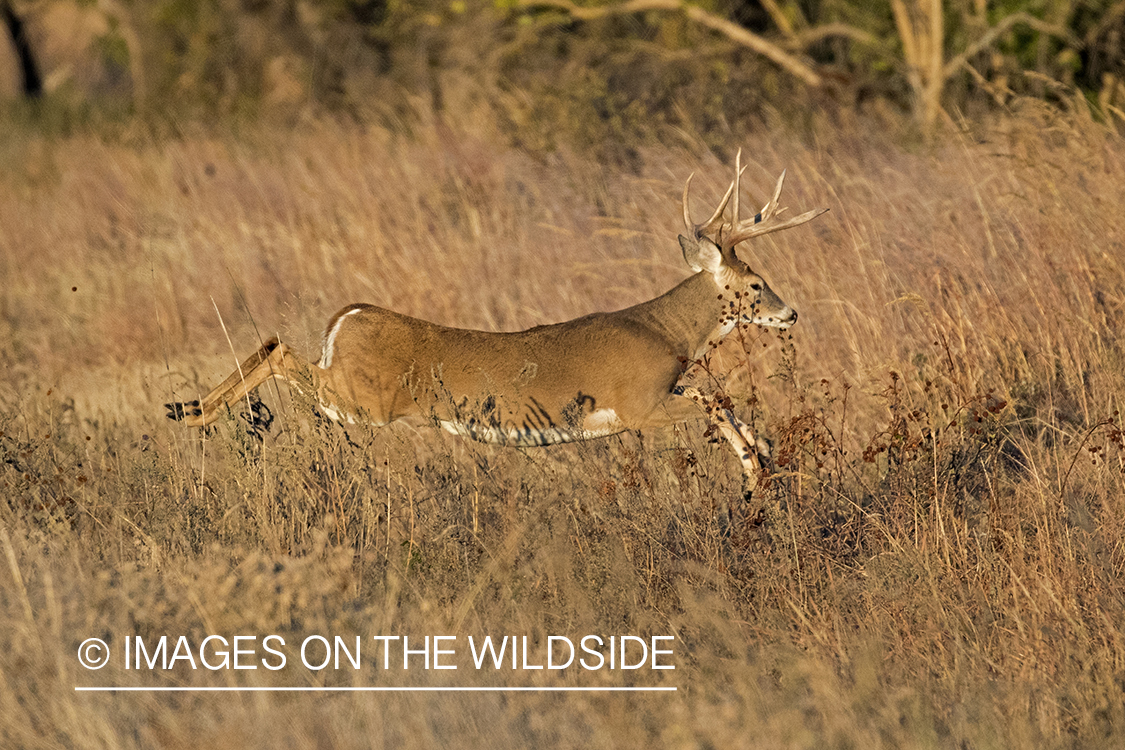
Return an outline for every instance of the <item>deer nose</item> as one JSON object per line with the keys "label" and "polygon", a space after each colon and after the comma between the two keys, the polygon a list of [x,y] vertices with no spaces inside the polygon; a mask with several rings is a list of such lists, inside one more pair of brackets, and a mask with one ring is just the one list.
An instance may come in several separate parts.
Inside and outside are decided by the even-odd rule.
{"label": "deer nose", "polygon": [[787,308],[784,312],[777,317],[778,327],[785,329],[789,328],[797,321],[798,313],[791,308]]}

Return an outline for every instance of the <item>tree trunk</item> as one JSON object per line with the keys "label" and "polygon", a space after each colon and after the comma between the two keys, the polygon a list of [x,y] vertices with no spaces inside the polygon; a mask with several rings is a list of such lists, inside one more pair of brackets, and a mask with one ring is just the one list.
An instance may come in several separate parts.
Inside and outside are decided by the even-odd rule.
{"label": "tree trunk", "polygon": [[21,90],[25,97],[32,99],[39,98],[43,92],[43,80],[37,63],[25,33],[23,21],[15,12],[10,2],[6,1],[0,3],[0,14],[14,46],[20,70],[21,80]]}

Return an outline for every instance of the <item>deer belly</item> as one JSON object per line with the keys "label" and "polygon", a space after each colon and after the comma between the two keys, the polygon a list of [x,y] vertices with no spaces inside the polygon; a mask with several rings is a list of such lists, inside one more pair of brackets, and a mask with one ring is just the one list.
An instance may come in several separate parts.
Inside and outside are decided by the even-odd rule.
{"label": "deer belly", "polygon": [[574,427],[555,424],[552,420],[542,418],[537,415],[525,417],[520,424],[490,424],[476,420],[458,421],[440,420],[442,428],[453,434],[483,442],[522,447],[545,446],[591,439],[615,434],[624,430],[624,426],[613,409],[599,409],[586,414],[581,420],[581,424]]}

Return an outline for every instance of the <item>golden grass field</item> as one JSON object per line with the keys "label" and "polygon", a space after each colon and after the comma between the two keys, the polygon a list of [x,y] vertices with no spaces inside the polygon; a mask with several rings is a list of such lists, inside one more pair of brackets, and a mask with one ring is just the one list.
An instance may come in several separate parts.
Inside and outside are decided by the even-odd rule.
{"label": "golden grass field", "polygon": [[[1125,490],[1118,411],[1125,388],[1125,143],[1081,108],[1067,115],[1028,103],[990,124],[908,148],[857,122],[824,123],[804,137],[759,129],[717,155],[692,141],[640,148],[635,172],[565,149],[543,156],[500,145],[485,126],[414,123],[410,135],[315,121],[290,130],[53,136],[15,130],[0,143],[0,558],[0,746],[26,748],[462,747],[1117,748],[1125,741]],[[630,305],[661,293],[687,275],[676,240],[681,185],[693,170],[698,213],[724,189],[736,147],[744,146],[746,199],[759,204],[784,167],[790,210],[832,209],[812,224],[766,238],[740,252],[801,315],[787,335],[748,330],[714,352],[701,384],[731,395],[741,416],[774,441],[776,474],[744,498],[737,458],[698,424],[548,449],[517,450],[468,442],[435,430],[342,428],[313,418],[311,406],[283,389],[263,388],[276,422],[258,437],[237,414],[203,434],[164,419],[163,402],[198,397],[274,332],[315,360],[326,319],[347,302],[365,301],[445,324],[508,331]],[[213,635],[362,636],[386,635],[525,636],[540,647],[549,635],[675,635],[673,670],[477,670],[459,653],[457,671],[383,669],[373,655],[358,669],[124,669],[123,639]],[[76,693],[75,686],[637,686],[678,688],[654,693]],[[103,638],[117,655],[99,672],[81,668],[75,654],[88,637]]]}

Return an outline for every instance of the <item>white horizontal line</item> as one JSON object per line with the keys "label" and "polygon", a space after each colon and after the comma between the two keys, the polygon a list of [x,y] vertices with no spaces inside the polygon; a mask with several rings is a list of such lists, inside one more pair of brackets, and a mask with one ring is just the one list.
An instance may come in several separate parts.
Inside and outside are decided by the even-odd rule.
{"label": "white horizontal line", "polygon": [[327,687],[236,687],[218,686],[188,687],[102,686],[83,687],[75,686],[75,692],[668,692],[677,691],[678,687],[426,687],[392,686]]}

